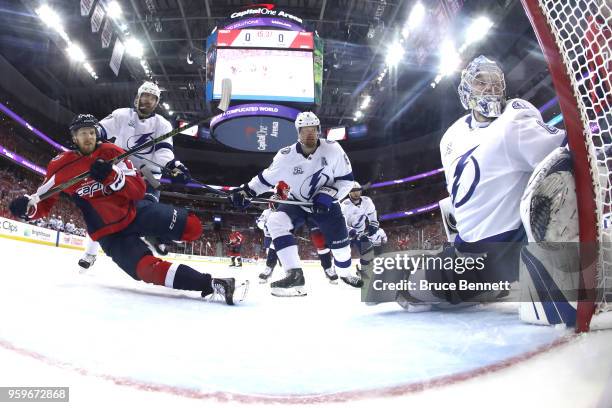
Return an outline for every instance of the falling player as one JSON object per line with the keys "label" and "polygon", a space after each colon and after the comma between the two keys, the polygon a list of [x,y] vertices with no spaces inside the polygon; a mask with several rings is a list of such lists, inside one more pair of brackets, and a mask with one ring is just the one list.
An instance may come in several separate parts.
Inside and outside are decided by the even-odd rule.
{"label": "falling player", "polygon": [[242,267],[242,262],[241,251],[242,245],[244,238],[242,234],[238,231],[232,231],[229,236],[229,240],[227,244],[229,249],[228,250],[228,255],[231,261],[230,267]]}
{"label": "falling player", "polygon": [[[172,127],[168,120],[155,112],[160,100],[161,92],[158,86],[151,82],[144,82],[139,88],[135,99],[133,108],[123,108],[117,109],[100,121],[101,129],[101,138],[110,141],[126,151],[171,131]],[[163,171],[176,183],[187,183],[190,178],[189,170],[179,161],[174,156],[172,138],[168,138],[152,147],[144,150],[132,157],[131,162],[145,175],[146,189],[145,199],[155,202],[159,201],[160,192],[153,187],[161,177]],[[88,238],[85,253],[79,261],[79,266],[86,269],[93,265],[100,247],[98,243]],[[161,255],[168,255],[164,243],[150,237],[145,237],[147,242]]]}
{"label": "falling player", "polygon": [[241,209],[251,204],[249,199],[267,191],[282,179],[290,186],[290,199],[306,204],[302,205],[281,204],[276,212],[271,214],[267,224],[279,259],[286,273],[286,277],[271,284],[272,294],[278,296],[306,296],[305,283],[295,238],[291,232],[309,220],[314,220],[325,236],[327,247],[331,249],[337,273],[344,282],[354,287],[362,287],[363,281],[351,272],[351,256],[347,227],[338,202],[347,195],[353,184],[353,177],[350,161],[339,144],[333,141],[320,140],[320,121],[313,112],[303,112],[297,115],[295,124],[298,135],[298,142],[279,151],[270,166],[246,184],[232,191],[231,198],[233,205]]}
{"label": "falling player", "polygon": [[369,239],[378,229],[379,223],[377,217],[377,213],[373,202],[368,196],[362,196],[362,186],[355,180],[353,187],[349,193],[349,198],[343,201],[341,206],[343,214],[346,220],[351,245],[355,247],[359,253],[360,257],[360,262],[357,267],[358,274],[361,274],[361,269],[369,264],[372,255],[373,246]]}
{"label": "falling player", "polygon": [[[545,124],[538,109],[523,99],[506,100],[506,87],[503,72],[495,62],[483,56],[478,56],[463,70],[458,91],[461,103],[470,113],[456,121],[445,133],[440,143],[440,151],[457,230],[454,247],[450,246],[437,257],[456,257],[455,249],[463,254],[487,254],[483,272],[463,274],[463,278],[489,282],[516,281],[518,277],[520,245],[495,245],[495,243],[519,243],[525,241],[526,235],[520,217],[519,207],[523,193],[533,170],[548,154],[564,143],[565,133],[561,130]],[[460,303],[468,299],[496,297],[497,293],[417,291],[401,292],[400,305],[409,306],[412,301]],[[445,282],[458,280],[462,274],[433,270],[418,270],[410,277],[411,281]]]}
{"label": "falling player", "polygon": [[47,168],[47,176],[34,195],[18,197],[10,203],[10,210],[14,215],[27,220],[47,216],[60,195],[53,195],[40,202],[39,196],[86,171],[90,171],[90,176],[63,190],[81,210],[90,236],[101,244],[102,249],[122,269],[134,279],[175,289],[198,291],[204,296],[213,295],[221,296],[228,304],[233,304],[235,279],[217,279],[183,264],[167,262],[155,257],[140,237],[144,235],[187,241],[195,240],[201,235],[202,225],[197,216],[184,209],[144,200],[145,183],[129,159],[114,164],[110,161],[125,151],[113,144],[100,142],[99,123],[92,115],[80,114],[74,120],[69,127],[76,149],[62,153],[51,160]]}

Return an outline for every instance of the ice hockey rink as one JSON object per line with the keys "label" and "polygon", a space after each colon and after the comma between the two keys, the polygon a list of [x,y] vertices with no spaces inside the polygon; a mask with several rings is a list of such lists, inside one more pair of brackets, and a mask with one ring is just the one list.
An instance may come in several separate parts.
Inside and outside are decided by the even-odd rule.
{"label": "ice hockey rink", "polygon": [[78,251],[0,238],[0,252],[3,256],[0,308],[2,316],[0,328],[0,382],[3,386],[38,385],[70,387],[70,404],[81,406],[101,406],[152,403],[165,406],[260,405],[305,405],[397,406],[410,403],[433,407],[452,402],[462,406],[511,406],[612,407],[612,331],[592,332],[578,336],[564,328],[530,326],[520,323],[513,304],[483,306],[452,312],[407,313],[393,303],[370,307],[360,302],[359,292],[345,285],[330,285],[317,265],[307,266],[308,296],[301,298],[274,298],[256,277],[261,266],[247,265],[237,272],[218,262],[195,260],[190,265],[218,276],[234,275],[252,281],[246,301],[234,307],[202,301],[196,293],[178,292],[133,281],[103,255],[88,273],[79,273]]}

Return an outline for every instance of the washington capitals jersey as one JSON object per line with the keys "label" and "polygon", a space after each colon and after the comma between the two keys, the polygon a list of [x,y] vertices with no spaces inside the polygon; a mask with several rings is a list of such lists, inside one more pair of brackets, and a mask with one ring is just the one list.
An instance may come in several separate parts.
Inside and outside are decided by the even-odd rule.
{"label": "washington capitals jersey", "polygon": [[508,100],[502,115],[491,122],[481,123],[474,120],[471,114],[463,117],[453,124],[445,133],[440,143],[440,149],[448,190],[454,209],[454,213],[457,223],[458,241],[476,242],[486,238],[503,241],[502,234],[516,230],[522,225],[519,212],[520,200],[529,178],[536,165],[554,149],[564,143],[565,132],[543,122],[540,112],[529,102],[519,99]]}
{"label": "washington capitals jersey", "polygon": [[230,233],[229,238],[229,243],[233,245],[239,245],[242,243],[243,239],[243,235],[238,231],[233,231],[235,232]]}
{"label": "washington capitals jersey", "polygon": [[[128,226],[133,220],[136,214],[135,201],[143,199],[145,191],[145,184],[143,179],[136,171],[130,160],[126,159],[114,165],[114,170],[102,184],[88,177],[63,190],[80,209],[86,224],[89,235],[94,240],[119,231]],[[40,196],[54,187],[90,169],[92,163],[99,158],[108,161],[125,152],[112,143],[102,143],[89,155],[82,155],[76,151],[63,152],[51,160],[47,168],[47,173],[44,181],[35,194]],[[38,203],[36,211],[32,218],[40,218],[48,215],[60,195],[56,194]]]}
{"label": "washington capitals jersey", "polygon": [[359,201],[356,205],[352,200],[348,199],[344,200],[341,205],[342,212],[346,220],[347,226],[350,229],[355,229],[359,235],[364,232],[367,225],[373,225],[378,226],[377,213],[373,202],[368,196],[361,196]]}
{"label": "washington capitals jersey", "polygon": [[[123,149],[128,150],[147,142],[172,130],[171,124],[158,113],[141,120],[134,108],[121,108],[114,111],[100,122],[107,139]],[[136,155],[132,156],[132,160],[137,169],[148,168],[157,178],[161,177],[161,172],[160,168],[145,160],[145,158],[160,165],[164,166],[174,158],[173,145],[173,141],[171,137],[155,145],[140,152]]]}
{"label": "washington capitals jersey", "polygon": [[256,223],[259,229],[260,229],[264,232],[264,236],[267,237],[271,237],[271,235],[267,227],[267,222],[270,215],[273,212],[272,209],[267,208],[269,209],[264,210],[257,220]]}
{"label": "washington capitals jersey", "polygon": [[330,187],[336,190],[334,199],[339,200],[345,197],[353,186],[353,177],[351,164],[346,154],[340,145],[333,141],[319,140],[317,149],[307,156],[303,151],[299,142],[281,149],[276,155],[271,165],[256,176],[248,184],[249,188],[255,191],[258,195],[273,188],[279,181],[284,180],[290,187],[289,198],[300,202],[311,202],[313,197],[323,186]]}

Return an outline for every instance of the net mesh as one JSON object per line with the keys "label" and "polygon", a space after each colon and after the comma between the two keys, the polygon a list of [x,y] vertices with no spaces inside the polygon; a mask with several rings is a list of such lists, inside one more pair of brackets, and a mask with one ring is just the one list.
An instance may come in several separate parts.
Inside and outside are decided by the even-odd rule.
{"label": "net mesh", "polygon": [[581,116],[588,153],[597,209],[599,251],[598,268],[598,292],[597,312],[612,310],[612,188],[612,138],[610,134],[612,127],[612,33],[612,0],[537,0],[554,37],[568,74]]}

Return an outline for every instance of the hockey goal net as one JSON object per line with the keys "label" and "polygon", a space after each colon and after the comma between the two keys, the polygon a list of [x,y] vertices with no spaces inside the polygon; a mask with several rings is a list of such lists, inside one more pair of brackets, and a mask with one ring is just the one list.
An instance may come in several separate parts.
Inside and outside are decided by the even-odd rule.
{"label": "hockey goal net", "polygon": [[612,310],[612,197],[611,184],[612,164],[612,74],[612,0],[521,0],[537,36],[548,65],[558,97],[568,138],[568,142],[573,154],[580,229],[581,255],[581,296],[578,304],[577,331],[586,331],[597,326],[597,316]]}

